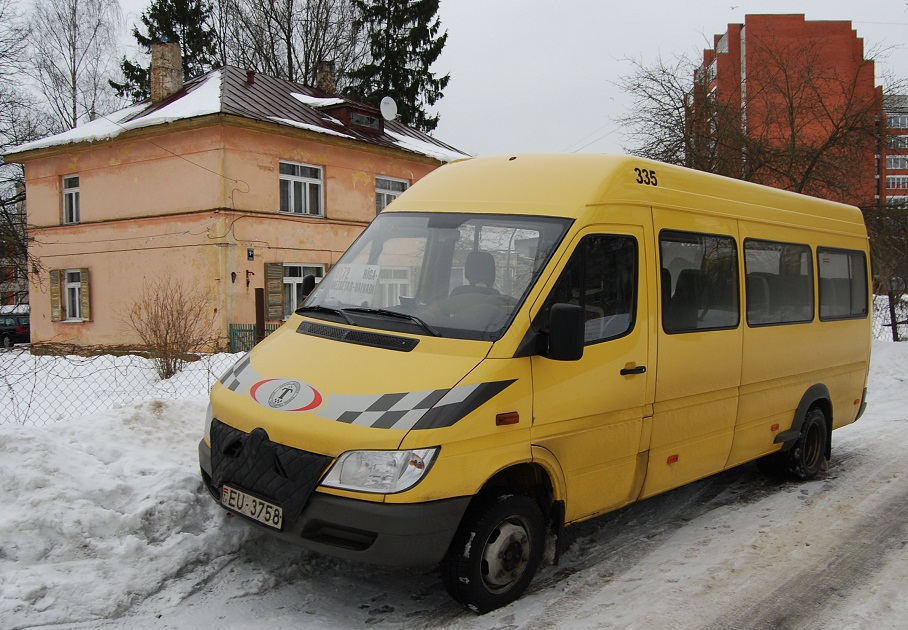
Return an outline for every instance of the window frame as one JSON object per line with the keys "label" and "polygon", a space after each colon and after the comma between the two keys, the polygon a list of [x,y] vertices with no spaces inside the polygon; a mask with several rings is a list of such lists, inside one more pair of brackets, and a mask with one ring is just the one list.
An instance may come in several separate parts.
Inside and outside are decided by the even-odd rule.
{"label": "window frame", "polygon": [[[703,238],[726,239],[731,242],[734,255],[734,274],[735,288],[733,292],[736,309],[736,319],[733,325],[713,326],[701,328],[684,328],[670,329],[666,328],[666,316],[671,303],[662,302],[659,315],[661,328],[664,333],[670,335],[709,332],[738,329],[742,324],[741,312],[742,308],[741,293],[741,257],[736,237],[729,234],[700,232],[670,228],[664,228],[659,231],[657,243],[659,254],[659,286],[663,296],[665,295],[662,270],[669,269],[664,258],[665,253],[662,244],[667,235],[676,235]],[[675,294],[670,285],[667,292],[674,300]],[[672,284],[677,283],[677,278],[672,278]]]}
{"label": "window frame", "polygon": [[908,128],[908,114],[902,113],[887,114],[887,128],[892,129],[904,129]]}
{"label": "window frame", "polygon": [[[814,288],[816,283],[815,279],[813,250],[809,244],[748,237],[743,240],[744,284],[744,304],[745,320],[749,328],[755,328],[771,326],[792,325],[812,323],[816,318],[818,300]],[[808,265],[808,284],[811,303],[810,318],[801,320],[790,320],[774,322],[750,322],[750,300],[748,272],[748,243],[759,243],[806,248]],[[783,274],[777,274],[780,278]]]}
{"label": "window frame", "polygon": [[[81,304],[82,300],[82,283],[81,270],[77,269],[67,269],[63,271],[63,289],[65,316],[64,321],[78,322],[83,321]],[[70,275],[76,275],[75,281],[70,279]]]}
{"label": "window frame", "polygon": [[[869,303],[870,301],[868,279],[867,280],[868,264],[867,257],[864,251],[837,247],[819,246],[816,249],[817,281],[817,312],[820,321],[824,322],[861,319],[865,319],[870,316],[871,309]],[[824,287],[820,257],[825,253],[852,255],[858,255],[862,261],[864,274],[860,276],[864,286],[864,295],[863,312],[855,314],[851,313],[847,315],[823,315],[823,297]],[[849,279],[852,283],[857,276],[852,275]]]}
{"label": "window frame", "polygon": [[908,175],[886,175],[886,189],[893,190],[901,190],[908,189]]}
{"label": "window frame", "polygon": [[[375,176],[376,196],[376,215],[386,208],[391,202],[405,192],[411,185],[409,180],[384,176]],[[398,191],[394,190],[389,187],[385,188],[378,186],[381,180],[385,181],[391,184],[395,183],[404,185],[403,190]]]}
{"label": "window frame", "polygon": [[[325,173],[323,167],[316,165],[283,160],[279,160],[278,172],[279,176],[279,212],[285,215],[319,217],[324,217],[324,185]],[[310,206],[312,195],[309,189],[313,186],[317,186],[317,195],[319,208],[317,212],[312,212]],[[296,184],[301,184],[303,191],[300,211],[294,210],[297,206],[296,199]],[[310,175],[304,175],[303,169],[314,169],[319,173],[317,178]],[[287,182],[287,209],[283,208],[285,196],[283,190],[284,182]],[[286,166],[296,169],[297,173],[285,173],[281,170]]]}
{"label": "window frame", "polygon": [[569,280],[573,265],[578,265],[577,271],[581,285],[578,295],[578,305],[586,311],[587,303],[585,299],[587,292],[583,286],[588,278],[588,255],[587,245],[593,239],[621,239],[630,242],[632,266],[630,273],[632,282],[631,286],[627,327],[618,334],[588,338],[584,335],[584,347],[591,346],[623,338],[633,333],[636,328],[640,285],[641,262],[640,258],[641,246],[637,237],[632,234],[623,234],[617,233],[587,233],[580,238],[554,284],[537,316],[535,329],[544,330],[547,325],[550,310],[558,298],[558,290],[562,283]]}
{"label": "window frame", "polygon": [[[311,270],[318,270],[321,275],[311,274],[315,276],[316,285],[318,284],[324,276],[326,271],[326,265],[318,263],[302,263],[284,262],[281,263],[283,271],[282,280],[282,321],[288,320],[299,305],[288,304],[287,295],[287,287],[294,287],[302,284],[303,280],[307,274],[305,272],[307,268]],[[301,276],[288,276],[287,273],[288,268],[299,268]]]}
{"label": "window frame", "polygon": [[[65,225],[81,224],[80,207],[80,176],[77,174],[63,175],[61,179],[62,195],[62,223]],[[76,186],[68,185],[68,179],[70,184],[74,178]]]}

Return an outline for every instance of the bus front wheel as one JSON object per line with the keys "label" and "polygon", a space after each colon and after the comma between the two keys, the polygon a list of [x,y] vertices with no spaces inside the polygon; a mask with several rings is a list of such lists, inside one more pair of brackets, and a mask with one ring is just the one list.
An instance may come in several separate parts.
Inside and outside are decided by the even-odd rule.
{"label": "bus front wheel", "polygon": [[481,503],[467,513],[442,564],[442,572],[445,588],[456,601],[477,612],[484,613],[503,606],[517,599],[530,583],[541,560],[544,543],[544,519],[536,502],[523,495],[504,495],[489,503]]}

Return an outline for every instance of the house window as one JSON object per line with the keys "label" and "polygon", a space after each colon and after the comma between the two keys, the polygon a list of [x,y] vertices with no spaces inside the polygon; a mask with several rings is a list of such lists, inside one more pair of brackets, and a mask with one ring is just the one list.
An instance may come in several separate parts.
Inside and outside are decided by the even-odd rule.
{"label": "house window", "polygon": [[63,177],[63,220],[64,224],[72,224],[80,222],[80,205],[79,176],[75,175]]}
{"label": "house window", "polygon": [[908,189],[908,176],[886,176],[886,185],[887,189]]}
{"label": "house window", "polygon": [[321,167],[285,162],[280,162],[279,166],[280,204],[280,211],[286,213],[315,216],[323,216],[322,192],[323,184]]}
{"label": "house window", "polygon": [[887,156],[887,169],[900,170],[908,169],[908,156],[904,155],[894,155],[892,156]]}
{"label": "house window", "polygon": [[380,213],[389,204],[409,187],[409,182],[404,180],[400,180],[382,177],[376,177],[376,214]]}
{"label": "house window", "polygon": [[282,301],[283,311],[283,319],[288,319],[299,306],[305,297],[303,294],[303,278],[308,275],[314,275],[317,284],[324,275],[324,267],[320,265],[311,265],[293,264],[283,263],[283,297]]}
{"label": "house window", "polygon": [[81,308],[81,275],[78,270],[74,271],[67,270],[65,273],[65,291],[66,313],[67,319],[82,319]]}
{"label": "house window", "polygon": [[90,320],[89,269],[84,268],[80,269],[52,270],[50,276],[51,320],[56,321],[80,322]]}

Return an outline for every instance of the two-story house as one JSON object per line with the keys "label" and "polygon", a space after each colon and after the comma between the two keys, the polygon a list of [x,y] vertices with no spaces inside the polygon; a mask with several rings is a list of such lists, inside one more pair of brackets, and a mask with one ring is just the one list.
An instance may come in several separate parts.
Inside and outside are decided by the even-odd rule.
{"label": "two-story house", "polygon": [[254,289],[265,288],[268,321],[279,322],[296,308],[304,275],[322,276],[383,206],[430,171],[465,154],[425,134],[382,116],[379,111],[331,93],[330,79],[325,91],[229,66],[182,83],[178,44],[166,44],[153,49],[151,99],[72,130],[15,148],[4,159],[24,164],[31,251],[41,264],[29,273],[32,343],[59,342],[87,345],[131,344],[139,341],[124,323],[124,314],[150,278],[187,278],[209,295],[216,330],[224,337],[231,322],[255,322]]}

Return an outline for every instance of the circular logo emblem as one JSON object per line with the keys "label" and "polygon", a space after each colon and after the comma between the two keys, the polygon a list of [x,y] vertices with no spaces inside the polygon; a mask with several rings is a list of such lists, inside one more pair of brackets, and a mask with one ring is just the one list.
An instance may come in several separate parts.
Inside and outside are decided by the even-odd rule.
{"label": "circular logo emblem", "polygon": [[320,392],[310,385],[296,380],[279,378],[260,381],[250,388],[250,396],[259,404],[280,411],[296,412],[313,410],[323,403],[323,397]]}
{"label": "circular logo emblem", "polygon": [[278,386],[269,397],[268,401],[268,405],[273,408],[279,408],[283,407],[294,400],[301,389],[301,384],[296,381],[286,381]]}

